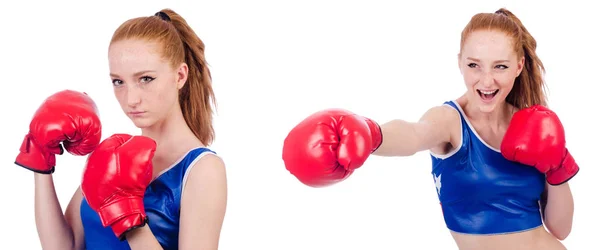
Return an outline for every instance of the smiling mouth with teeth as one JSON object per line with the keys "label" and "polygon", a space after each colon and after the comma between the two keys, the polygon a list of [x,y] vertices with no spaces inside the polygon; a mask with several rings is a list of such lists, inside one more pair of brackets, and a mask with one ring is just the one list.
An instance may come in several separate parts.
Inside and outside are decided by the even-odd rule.
{"label": "smiling mouth with teeth", "polygon": [[486,100],[490,100],[494,98],[495,96],[499,91],[499,89],[495,89],[497,90],[477,90],[478,94],[480,95],[482,99]]}

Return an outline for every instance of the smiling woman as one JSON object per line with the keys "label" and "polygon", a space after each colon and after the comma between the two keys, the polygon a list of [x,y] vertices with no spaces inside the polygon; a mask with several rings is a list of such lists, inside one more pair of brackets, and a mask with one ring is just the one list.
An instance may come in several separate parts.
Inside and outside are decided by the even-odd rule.
{"label": "smiling woman", "polygon": [[370,155],[389,156],[410,156],[427,149],[431,156],[433,179],[447,227],[461,250],[489,249],[566,250],[560,241],[569,235],[573,218],[573,199],[567,182],[578,173],[579,167],[567,149],[562,125],[556,114],[547,108],[542,75],[544,68],[535,51],[537,43],[518,18],[505,8],[493,13],[475,14],[462,32],[458,62],[467,90],[462,96],[429,109],[416,123],[398,119],[379,125],[373,120],[341,109],[328,109],[313,114],[295,126],[284,140],[283,157],[286,167],[298,180],[309,186],[322,187],[343,181],[365,162]]}
{"label": "smiling woman", "polygon": [[[498,103],[497,100],[505,100],[509,104],[519,109],[537,104],[546,105],[546,97],[543,91],[545,86],[542,76],[544,69],[543,64],[535,52],[537,43],[518,18],[508,10],[502,9],[493,14],[481,13],[473,16],[470,22],[464,29],[461,36],[459,59],[459,67],[469,90],[477,90],[473,94],[478,94],[484,103]],[[494,88],[493,84],[498,84],[500,88]]]}
{"label": "smiling woman", "polygon": [[[42,244],[45,249],[218,249],[220,234],[227,204],[227,186],[224,162],[208,147],[215,137],[212,123],[213,107],[215,103],[210,74],[204,55],[205,45],[181,16],[167,8],[153,15],[126,20],[114,33],[108,51],[110,74],[115,96],[122,109],[137,127],[141,129],[142,136],[116,134],[103,141],[88,159],[81,186],[74,194],[66,210],[64,219],[40,220],[38,227]],[[48,192],[36,196],[36,204],[50,204],[49,199],[57,199]],[[49,217],[41,210],[36,210],[36,219]],[[49,181],[39,176],[39,185],[52,185]]]}

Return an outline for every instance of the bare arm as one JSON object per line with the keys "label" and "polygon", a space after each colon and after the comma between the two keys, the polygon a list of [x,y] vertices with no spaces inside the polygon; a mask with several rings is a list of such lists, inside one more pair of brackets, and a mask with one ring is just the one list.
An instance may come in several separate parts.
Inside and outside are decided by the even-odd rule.
{"label": "bare arm", "polygon": [[570,233],[572,226],[574,210],[574,203],[572,194],[568,182],[557,186],[546,184],[546,189],[541,200],[542,210],[544,214],[544,221],[547,228],[558,240],[565,240]]}
{"label": "bare arm", "polygon": [[410,122],[398,119],[386,123],[381,125],[383,136],[383,143],[373,154],[383,156],[409,156],[421,151],[427,150],[440,145],[451,142],[451,134],[452,130],[460,121],[460,116],[450,107],[442,106],[438,106],[430,109],[422,116],[418,122]]}
{"label": "bare arm", "polygon": [[52,175],[39,174],[35,173],[35,217],[36,225],[41,244],[43,249],[83,249],[83,228],[79,214],[79,205],[82,201],[82,197],[81,193],[78,189],[73,196],[64,215],[56,194],[54,185]]}
{"label": "bare arm", "polygon": [[[227,196],[227,191],[225,169],[224,164],[220,158],[214,155],[207,155],[200,159],[191,169],[185,185],[181,200],[181,209],[179,235],[179,249],[217,250],[219,241],[221,228],[224,218]],[[127,234],[127,240],[132,250],[141,249],[163,249],[147,225],[133,230]]]}
{"label": "bare arm", "polygon": [[182,249],[214,250],[218,249],[220,234],[226,210],[227,198],[227,185],[225,165],[221,158],[215,155],[207,155],[197,162],[189,174],[181,201],[180,235],[179,244]]}
{"label": "bare arm", "polygon": [[162,250],[162,247],[156,238],[147,224],[145,226],[134,229],[126,234],[126,238],[129,245],[132,250],[144,249],[145,250]]}

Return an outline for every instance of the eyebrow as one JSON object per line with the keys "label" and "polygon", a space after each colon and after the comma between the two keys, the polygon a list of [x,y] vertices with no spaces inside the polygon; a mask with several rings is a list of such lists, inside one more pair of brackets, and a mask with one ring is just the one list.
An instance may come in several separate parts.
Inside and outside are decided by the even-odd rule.
{"label": "eyebrow", "polygon": [[[480,62],[481,60],[475,58],[469,57],[467,57],[468,60],[477,61],[475,62]],[[511,61],[509,60],[498,60],[494,61],[494,63],[509,62]]]}
{"label": "eyebrow", "polygon": [[[137,77],[148,73],[154,73],[157,71],[151,70],[145,70],[137,72],[133,75]],[[110,72],[110,77],[116,78],[120,77],[117,74],[111,73]]]}

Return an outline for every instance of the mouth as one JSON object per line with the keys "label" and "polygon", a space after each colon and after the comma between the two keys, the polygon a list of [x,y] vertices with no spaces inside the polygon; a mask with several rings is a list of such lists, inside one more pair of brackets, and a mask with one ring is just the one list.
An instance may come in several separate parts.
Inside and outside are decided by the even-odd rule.
{"label": "mouth", "polygon": [[128,112],[129,115],[135,115],[133,116],[137,115],[140,115],[146,112],[142,111],[131,111],[133,112]]}
{"label": "mouth", "polygon": [[491,90],[483,90],[477,89],[477,92],[481,98],[485,101],[490,101],[496,96],[499,91],[499,89]]}

